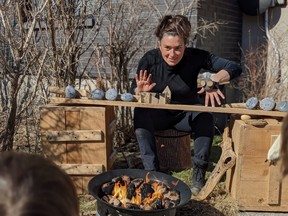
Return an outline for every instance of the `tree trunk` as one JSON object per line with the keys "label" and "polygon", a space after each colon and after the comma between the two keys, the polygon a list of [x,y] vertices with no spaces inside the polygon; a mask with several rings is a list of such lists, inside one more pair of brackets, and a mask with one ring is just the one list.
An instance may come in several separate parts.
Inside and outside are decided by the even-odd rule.
{"label": "tree trunk", "polygon": [[167,171],[179,171],[191,168],[192,166],[191,151],[190,146],[191,140],[190,133],[178,131],[179,130],[170,129],[168,130],[158,131],[155,133],[156,143],[157,154],[159,160],[160,170]]}
{"label": "tree trunk", "polygon": [[19,76],[17,75],[16,75],[11,82],[10,102],[10,107],[6,123],[6,126],[3,132],[2,132],[0,140],[1,140],[2,147],[2,151],[8,151],[13,149],[13,145],[15,130],[16,121],[17,109],[17,96],[18,90],[17,92],[18,84],[18,80]]}

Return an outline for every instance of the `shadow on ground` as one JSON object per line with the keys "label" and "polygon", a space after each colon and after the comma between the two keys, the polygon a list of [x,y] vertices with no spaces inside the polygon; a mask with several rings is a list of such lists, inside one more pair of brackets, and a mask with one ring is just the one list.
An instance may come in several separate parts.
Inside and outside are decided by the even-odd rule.
{"label": "shadow on ground", "polygon": [[190,200],[187,204],[182,207],[178,209],[177,208],[176,216],[225,216],[224,214],[212,206],[206,203],[200,202],[194,200]]}

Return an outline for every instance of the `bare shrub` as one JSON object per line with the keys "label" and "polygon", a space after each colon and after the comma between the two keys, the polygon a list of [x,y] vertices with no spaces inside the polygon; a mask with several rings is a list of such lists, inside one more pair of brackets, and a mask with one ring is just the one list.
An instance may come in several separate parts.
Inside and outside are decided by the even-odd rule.
{"label": "bare shrub", "polygon": [[259,48],[248,51],[243,58],[243,66],[244,70],[243,74],[242,74],[237,87],[241,90],[243,95],[243,99],[246,100],[251,97],[254,97],[261,98],[265,97],[266,87],[265,85],[266,81],[266,76],[265,76],[267,64],[267,52],[265,47],[259,47]]}
{"label": "bare shrub", "polygon": [[255,48],[251,48],[244,52],[242,49],[243,57],[243,66],[244,70],[241,79],[239,80],[238,87],[243,93],[243,101],[250,97],[256,97],[260,99],[267,97],[272,97],[277,102],[282,101],[288,99],[287,95],[288,87],[288,72],[287,74],[288,62],[287,57],[288,53],[286,48],[287,46],[287,40],[283,39],[280,33],[276,31],[272,32],[269,32],[269,38],[267,35],[267,41],[260,46]]}

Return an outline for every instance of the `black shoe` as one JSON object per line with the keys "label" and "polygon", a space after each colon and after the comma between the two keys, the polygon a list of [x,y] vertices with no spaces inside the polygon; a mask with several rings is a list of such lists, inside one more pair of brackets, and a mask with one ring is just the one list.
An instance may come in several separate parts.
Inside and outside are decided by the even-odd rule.
{"label": "black shoe", "polygon": [[197,196],[205,184],[205,177],[206,169],[195,165],[194,164],[192,178],[191,191],[194,196]]}

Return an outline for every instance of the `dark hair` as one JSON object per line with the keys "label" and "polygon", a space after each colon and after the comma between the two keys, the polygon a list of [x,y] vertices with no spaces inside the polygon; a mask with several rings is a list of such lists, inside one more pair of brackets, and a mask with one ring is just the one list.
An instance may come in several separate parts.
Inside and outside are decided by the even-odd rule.
{"label": "dark hair", "polygon": [[284,178],[287,174],[288,176],[288,113],[283,120],[281,131],[281,153],[282,165],[281,167],[282,175]]}
{"label": "dark hair", "polygon": [[79,203],[75,187],[69,176],[53,162],[39,155],[26,153],[8,152],[0,153],[0,215],[3,216],[60,216],[79,216]]}
{"label": "dark hair", "polygon": [[164,34],[167,34],[175,36],[179,36],[183,38],[185,44],[187,44],[190,34],[191,28],[191,24],[186,16],[180,15],[166,15],[160,22],[160,23],[156,29],[155,33],[156,37],[160,40],[163,38]]}

